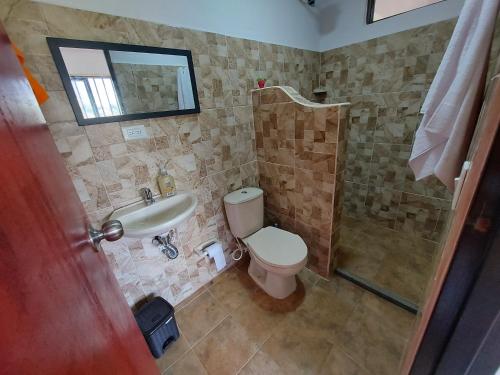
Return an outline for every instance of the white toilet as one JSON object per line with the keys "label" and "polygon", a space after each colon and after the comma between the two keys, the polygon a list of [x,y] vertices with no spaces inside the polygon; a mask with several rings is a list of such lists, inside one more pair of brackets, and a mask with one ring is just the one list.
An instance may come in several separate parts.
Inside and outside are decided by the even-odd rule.
{"label": "white toilet", "polygon": [[242,240],[249,250],[251,261],[248,271],[253,280],[268,294],[274,298],[283,299],[295,291],[296,287],[295,275],[305,267],[307,260],[307,247],[300,236],[274,227],[263,227],[264,215],[263,191],[259,188],[249,187],[232,192],[224,197],[225,208],[231,232],[236,237]]}

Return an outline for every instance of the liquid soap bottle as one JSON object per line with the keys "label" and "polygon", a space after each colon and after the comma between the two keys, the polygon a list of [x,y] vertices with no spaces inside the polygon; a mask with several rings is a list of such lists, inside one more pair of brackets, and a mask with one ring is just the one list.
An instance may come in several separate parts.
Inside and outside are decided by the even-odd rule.
{"label": "liquid soap bottle", "polygon": [[161,194],[164,197],[168,197],[172,196],[176,194],[176,189],[175,182],[173,176],[169,175],[167,171],[166,166],[161,166],[159,171],[159,175],[157,178],[157,180]]}

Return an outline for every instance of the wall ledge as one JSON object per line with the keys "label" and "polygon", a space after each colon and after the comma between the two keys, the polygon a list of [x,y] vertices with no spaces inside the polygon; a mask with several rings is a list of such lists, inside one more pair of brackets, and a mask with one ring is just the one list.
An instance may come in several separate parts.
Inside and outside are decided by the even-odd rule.
{"label": "wall ledge", "polygon": [[330,104],[326,104],[316,103],[309,100],[305,98],[301,95],[293,88],[289,86],[270,86],[260,89],[261,88],[251,90],[252,93],[256,92],[260,93],[271,90],[279,90],[284,93],[294,102],[303,106],[313,108],[327,108],[339,106],[348,106],[352,103],[346,102]]}

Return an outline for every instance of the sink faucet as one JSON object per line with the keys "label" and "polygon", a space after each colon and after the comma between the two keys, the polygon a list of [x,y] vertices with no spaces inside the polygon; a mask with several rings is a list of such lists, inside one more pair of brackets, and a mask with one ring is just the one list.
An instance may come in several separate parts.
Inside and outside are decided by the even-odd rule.
{"label": "sink faucet", "polygon": [[148,206],[154,203],[155,201],[154,197],[153,199],[153,194],[151,190],[148,188],[142,188],[141,190],[140,188],[140,193],[144,201]]}

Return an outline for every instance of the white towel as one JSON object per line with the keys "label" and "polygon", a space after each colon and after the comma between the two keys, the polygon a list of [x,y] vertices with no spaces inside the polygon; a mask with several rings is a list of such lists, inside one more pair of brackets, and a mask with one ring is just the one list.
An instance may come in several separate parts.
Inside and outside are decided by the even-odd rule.
{"label": "white towel", "polygon": [[463,7],[447,49],[422,107],[423,119],[417,131],[409,164],[418,180],[433,174],[445,184],[451,192],[454,188],[454,179],[460,172],[461,166],[465,158],[478,113],[481,96],[484,88],[484,79],[487,68],[488,53],[499,7],[500,0],[466,0]]}

